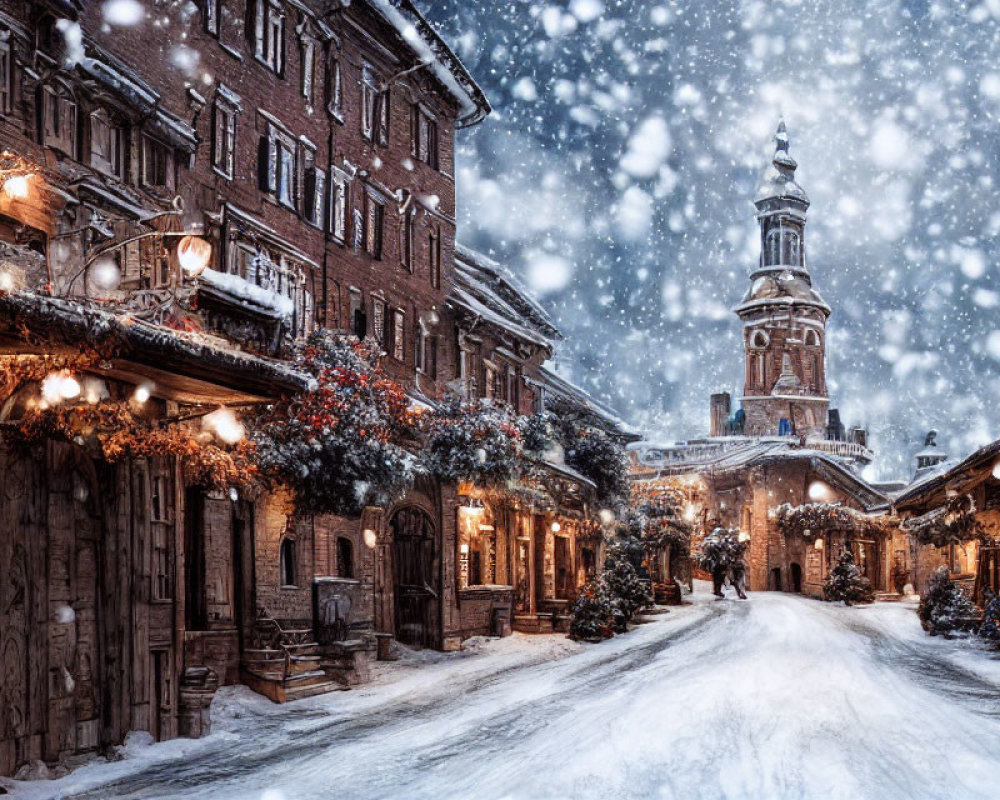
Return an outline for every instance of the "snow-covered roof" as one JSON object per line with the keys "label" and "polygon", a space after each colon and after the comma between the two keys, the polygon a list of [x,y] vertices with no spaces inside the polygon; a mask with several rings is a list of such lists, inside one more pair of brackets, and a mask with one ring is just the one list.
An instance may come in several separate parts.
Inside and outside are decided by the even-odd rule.
{"label": "snow-covered roof", "polygon": [[991,475],[1000,457],[1000,439],[980,448],[962,460],[951,459],[937,464],[894,497],[894,502],[897,508],[917,508],[928,502],[938,494],[947,488],[954,488],[960,492],[965,492]]}
{"label": "snow-covered roof", "polygon": [[461,244],[455,244],[455,273],[456,283],[484,303],[518,324],[527,324],[549,339],[561,339],[562,335],[547,312],[512,271],[481,253]]}
{"label": "snow-covered roof", "polygon": [[552,341],[537,331],[513,320],[509,317],[493,309],[468,290],[458,285],[453,285],[447,299],[447,303],[453,306],[461,308],[479,318],[537,345],[552,350]]}
{"label": "snow-covered roof", "polygon": [[526,382],[539,386],[543,391],[563,400],[603,422],[604,425],[631,439],[639,437],[639,431],[621,418],[608,406],[600,402],[583,389],[542,366],[539,370],[538,375],[540,380],[536,382],[526,377]]}
{"label": "snow-covered roof", "polygon": [[294,311],[294,301],[289,297],[256,285],[237,275],[219,272],[212,269],[205,269],[200,276],[200,280],[211,287],[227,294],[267,314],[281,318],[291,317]]}
{"label": "snow-covered roof", "polygon": [[[493,110],[484,93],[460,60],[429,23],[411,0],[365,0],[376,12],[386,20],[458,103],[460,111],[457,127],[467,127],[479,123]],[[340,0],[341,7],[348,7],[351,0]]]}
{"label": "snow-covered roof", "polygon": [[868,509],[879,507],[888,504],[889,498],[875,486],[862,479],[845,461],[830,453],[800,445],[797,439],[786,437],[750,437],[735,436],[711,438],[660,446],[649,442],[640,442],[630,446],[641,466],[664,473],[679,474],[694,472],[719,473],[762,465],[805,460],[826,479],[846,490]]}

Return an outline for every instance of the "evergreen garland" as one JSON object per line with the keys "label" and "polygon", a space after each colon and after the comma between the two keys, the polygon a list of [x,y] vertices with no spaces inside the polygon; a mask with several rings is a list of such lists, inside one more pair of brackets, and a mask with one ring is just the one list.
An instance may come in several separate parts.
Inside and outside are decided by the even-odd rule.
{"label": "evergreen garland", "polygon": [[827,578],[823,588],[823,598],[827,601],[842,601],[849,606],[855,603],[869,603],[874,601],[874,592],[867,577],[864,577],[855,562],[852,554],[849,549],[844,549],[839,556],[836,564]]}
{"label": "evergreen garland", "polygon": [[464,405],[452,400],[423,420],[428,436],[423,453],[423,461],[427,470],[441,480],[453,482],[470,481],[482,487],[494,487],[515,479],[522,471],[521,431],[517,420],[507,406],[493,405],[482,403]]}

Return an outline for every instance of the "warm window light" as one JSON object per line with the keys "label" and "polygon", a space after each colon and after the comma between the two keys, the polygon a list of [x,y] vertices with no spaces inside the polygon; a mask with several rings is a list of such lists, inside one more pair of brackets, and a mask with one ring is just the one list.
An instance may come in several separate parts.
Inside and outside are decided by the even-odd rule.
{"label": "warm window light", "polygon": [[467,555],[469,552],[469,545],[466,543],[462,543],[460,546],[460,553],[463,555]]}
{"label": "warm window light", "polygon": [[551,530],[554,532],[558,532],[561,530],[561,526],[559,522],[558,521],[554,521],[551,525]]}
{"label": "warm window light", "polygon": [[744,531],[740,531],[738,537],[738,541],[742,543],[750,540],[750,534]]}
{"label": "warm window light", "polygon": [[370,549],[374,549],[377,543],[377,536],[375,531],[371,529],[365,529],[362,534],[362,536],[365,546]]}
{"label": "warm window light", "polygon": [[201,237],[192,235],[186,235],[180,240],[177,250],[178,261],[185,273],[192,277],[198,277],[203,273],[210,263],[212,254],[212,247],[210,243]]}
{"label": "warm window light", "polygon": [[245,427],[237,418],[233,411],[225,407],[221,407],[203,418],[202,428],[214,434],[221,441],[226,444],[235,444],[245,437]]}
{"label": "warm window light", "polygon": [[824,540],[821,538],[816,538],[814,545],[815,550],[821,550],[824,546]]}
{"label": "warm window light", "polygon": [[808,498],[814,502],[830,502],[833,498],[833,493],[830,487],[825,483],[821,481],[813,481],[808,488]]}
{"label": "warm window light", "polygon": [[7,293],[13,292],[18,289],[18,281],[15,275],[9,270],[3,269],[5,270],[0,270],[0,291]]}
{"label": "warm window light", "polygon": [[81,392],[81,384],[66,370],[61,370],[49,374],[42,382],[41,390],[43,398],[47,403],[54,404],[78,397]]}
{"label": "warm window light", "polygon": [[994,465],[992,472],[992,476],[1000,481],[1000,459]]}
{"label": "warm window light", "polygon": [[28,197],[30,185],[29,184],[29,175],[19,174],[7,178],[3,183],[3,191],[6,196],[12,199],[24,199]]}

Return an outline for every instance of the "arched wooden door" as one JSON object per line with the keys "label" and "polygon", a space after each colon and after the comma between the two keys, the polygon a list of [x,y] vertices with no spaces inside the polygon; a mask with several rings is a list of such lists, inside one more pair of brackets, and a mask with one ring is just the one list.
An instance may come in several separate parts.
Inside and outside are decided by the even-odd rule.
{"label": "arched wooden door", "polygon": [[393,576],[395,607],[395,635],[400,642],[417,646],[434,646],[437,638],[436,624],[439,590],[435,567],[436,557],[434,526],[429,516],[417,507],[406,507],[395,513],[390,522],[393,538]]}

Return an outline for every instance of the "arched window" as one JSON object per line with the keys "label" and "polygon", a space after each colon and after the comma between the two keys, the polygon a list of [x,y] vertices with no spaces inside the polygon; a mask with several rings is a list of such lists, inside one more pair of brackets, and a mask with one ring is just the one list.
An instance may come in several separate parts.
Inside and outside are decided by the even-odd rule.
{"label": "arched window", "polygon": [[344,578],[354,578],[353,552],[353,545],[351,540],[341,535],[337,540],[337,572],[339,577]]}
{"label": "arched window", "polygon": [[769,344],[769,338],[766,332],[762,330],[757,330],[752,333],[750,342],[751,347],[761,349],[766,348]]}
{"label": "arched window", "polygon": [[787,249],[783,263],[792,266],[797,266],[800,264],[799,257],[799,235],[794,231],[788,233],[786,237],[786,245]]}
{"label": "arched window", "polygon": [[768,232],[766,240],[765,258],[768,265],[775,265],[780,263],[781,231],[777,227]]}
{"label": "arched window", "polygon": [[818,333],[814,330],[810,330],[806,332],[805,339],[805,345],[810,346],[816,347],[820,345],[820,339]]}
{"label": "arched window", "polygon": [[295,540],[290,537],[285,537],[280,544],[279,564],[280,580],[282,586],[296,586],[296,569],[295,546]]}

